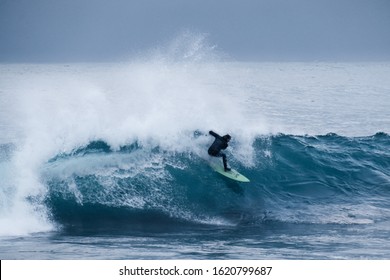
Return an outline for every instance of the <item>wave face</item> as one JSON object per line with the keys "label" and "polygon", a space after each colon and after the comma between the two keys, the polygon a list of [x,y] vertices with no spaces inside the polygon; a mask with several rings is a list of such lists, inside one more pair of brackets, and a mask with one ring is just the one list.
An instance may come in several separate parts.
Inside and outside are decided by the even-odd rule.
{"label": "wave face", "polygon": [[[129,63],[115,64],[29,65],[0,65],[0,236],[19,235],[56,230],[60,227],[111,226],[129,225],[135,227],[152,226],[158,224],[223,226],[258,225],[268,221],[307,223],[370,223],[388,217],[389,163],[389,64],[289,63],[237,63],[220,61],[203,37],[187,34],[148,56]],[[222,134],[229,133],[233,138],[228,154],[230,164],[251,179],[251,184],[239,185],[220,177],[210,169],[206,151],[212,140],[207,134],[210,129]]]}
{"label": "wave face", "polygon": [[[379,133],[373,136],[354,138],[331,134],[313,137],[309,136],[276,135],[256,139],[253,144],[254,153],[251,165],[247,166],[238,161],[233,154],[229,155],[230,164],[252,179],[250,184],[239,184],[222,177],[211,169],[204,157],[191,153],[170,152],[157,146],[152,149],[145,148],[136,143],[124,146],[115,151],[104,141],[95,141],[68,154],[61,154],[50,160],[45,166],[43,174],[44,183],[49,188],[44,202],[49,209],[53,219],[63,225],[75,227],[108,227],[112,229],[124,227],[158,227],[175,224],[194,224],[236,226],[259,226],[268,222],[330,224],[370,224],[390,218],[390,158],[388,152],[390,145],[390,135]],[[194,139],[205,136],[194,135]]]}

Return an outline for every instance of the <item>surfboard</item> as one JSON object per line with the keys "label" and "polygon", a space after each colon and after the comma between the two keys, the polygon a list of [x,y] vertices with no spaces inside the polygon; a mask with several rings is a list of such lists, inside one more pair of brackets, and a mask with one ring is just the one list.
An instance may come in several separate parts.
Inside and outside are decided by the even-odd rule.
{"label": "surfboard", "polygon": [[210,165],[213,169],[213,170],[226,177],[239,182],[250,182],[250,180],[246,177],[238,172],[237,170],[233,169],[232,169],[229,171],[224,171],[223,165],[222,167],[221,165],[214,163],[210,163]]}

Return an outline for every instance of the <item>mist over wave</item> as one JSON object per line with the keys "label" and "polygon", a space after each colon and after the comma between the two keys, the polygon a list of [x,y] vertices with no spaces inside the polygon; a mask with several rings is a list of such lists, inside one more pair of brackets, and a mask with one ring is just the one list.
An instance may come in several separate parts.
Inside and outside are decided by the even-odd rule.
{"label": "mist over wave", "polygon": [[[325,217],[328,210],[340,213],[340,223],[374,221],[384,208],[367,205],[375,214],[365,216],[351,204],[328,204],[328,198],[312,205],[304,199],[308,196],[360,194],[365,179],[368,186],[378,186],[385,191],[388,185],[388,106],[387,92],[390,87],[387,77],[390,71],[389,64],[274,64],[230,63],[221,61],[202,35],[187,34],[138,61],[120,64],[37,65],[1,65],[0,112],[1,145],[0,152],[1,182],[0,235],[24,234],[55,229],[58,224],[72,224],[77,222],[76,215],[88,221],[93,213],[138,221],[144,214],[156,221],[162,216],[190,223],[236,225],[243,222],[256,223],[265,219],[329,222]],[[250,177],[254,183],[246,188],[221,180],[208,168],[206,150],[212,139],[206,135],[210,129],[234,136],[228,157],[234,167]],[[308,207],[307,218],[301,218],[294,212],[271,210],[279,202],[283,202],[299,212]],[[307,135],[321,135],[318,146],[311,150],[300,143],[312,141]],[[347,149],[352,142],[367,163],[367,169],[362,169],[357,155]],[[356,136],[367,136],[367,146],[356,140]],[[357,170],[369,172],[367,179],[359,178]],[[371,197],[372,189],[364,189],[363,198]],[[339,210],[350,207],[346,218]],[[282,189],[290,185],[295,187],[295,192]],[[343,153],[355,160],[343,160]],[[333,169],[340,159],[343,165]],[[291,201],[300,200],[305,207]],[[350,178],[349,170],[357,177]],[[301,174],[303,179],[292,179]],[[338,134],[326,136],[330,132]]]}
{"label": "mist over wave", "polygon": [[[206,132],[210,129],[244,131],[239,127],[242,122],[240,100],[231,92],[227,92],[216,84],[214,79],[219,76],[218,71],[211,63],[205,68],[200,61],[212,55],[202,35],[185,34],[166,46],[152,52],[149,58],[142,57],[139,61],[121,64],[69,65],[4,65],[1,70],[2,74],[1,105],[2,109],[0,126],[2,130],[1,143],[13,145],[12,153],[3,149],[7,156],[2,163],[4,176],[1,188],[2,192],[1,234],[20,234],[53,228],[46,206],[42,203],[50,188],[42,177],[42,166],[51,158],[58,154],[70,152],[93,141],[101,139],[115,150],[129,143],[138,142],[144,147],[158,147],[173,152],[183,152],[194,151],[200,153],[207,138],[201,138],[194,142],[192,136],[195,130]],[[20,226],[8,228],[4,225],[15,219]]]}

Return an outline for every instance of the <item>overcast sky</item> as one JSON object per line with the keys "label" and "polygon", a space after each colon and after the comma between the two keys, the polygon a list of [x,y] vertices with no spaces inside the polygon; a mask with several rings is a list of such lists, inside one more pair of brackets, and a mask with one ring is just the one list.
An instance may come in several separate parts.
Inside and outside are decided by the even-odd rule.
{"label": "overcast sky", "polygon": [[390,0],[200,0],[4,0],[0,0],[0,62],[97,61],[128,57],[166,43],[184,30],[208,34],[208,41],[234,60],[368,60],[373,59],[390,60]]}

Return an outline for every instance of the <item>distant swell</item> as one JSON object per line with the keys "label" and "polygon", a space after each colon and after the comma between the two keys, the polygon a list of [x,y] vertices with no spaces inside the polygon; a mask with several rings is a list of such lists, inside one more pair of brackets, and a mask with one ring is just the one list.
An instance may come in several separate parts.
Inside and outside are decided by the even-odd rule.
{"label": "distant swell", "polygon": [[231,165],[252,180],[250,184],[238,184],[215,173],[207,164],[207,159],[195,153],[164,150],[159,147],[146,148],[136,142],[114,150],[105,141],[95,141],[84,147],[79,147],[69,154],[60,154],[50,160],[42,170],[42,179],[48,190],[45,201],[51,217],[57,223],[66,227],[108,227],[113,229],[125,226],[134,227],[188,224],[224,225],[228,226],[247,225],[259,225],[270,222],[295,223],[373,223],[389,216],[390,180],[390,137],[386,132],[367,137],[345,137],[334,134],[318,136],[307,136],[279,135],[259,137],[253,143],[254,156],[251,163],[245,163],[235,156],[234,144],[228,156]]}

